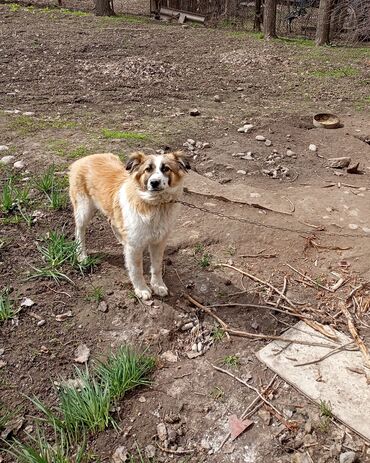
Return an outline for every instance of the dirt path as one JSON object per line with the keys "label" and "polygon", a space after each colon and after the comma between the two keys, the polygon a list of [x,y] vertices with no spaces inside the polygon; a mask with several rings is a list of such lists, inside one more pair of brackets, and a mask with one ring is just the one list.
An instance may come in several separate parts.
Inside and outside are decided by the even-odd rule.
{"label": "dirt path", "polygon": [[[215,264],[229,262],[281,288],[286,275],[289,279],[288,295],[314,309],[317,320],[347,330],[342,320],[332,317],[338,312],[336,296],[345,297],[355,285],[368,279],[370,216],[368,181],[369,163],[369,94],[365,83],[369,77],[369,49],[317,49],[299,41],[291,43],[280,41],[267,44],[248,34],[159,23],[142,17],[101,18],[33,9],[15,9],[1,5],[0,10],[0,144],[8,147],[0,156],[14,156],[11,165],[0,169],[3,190],[13,162],[24,161],[15,182],[32,187],[29,214],[38,210],[36,223],[29,229],[24,220],[1,212],[0,286],[10,287],[17,302],[28,296],[36,303],[32,310],[22,310],[15,321],[0,324],[4,362],[1,400],[13,410],[19,405],[27,421],[17,437],[24,438],[24,427],[32,422],[33,406],[18,394],[35,395],[52,405],[57,401],[52,381],[72,374],[74,351],[78,344],[86,342],[95,358],[126,342],[147,347],[161,359],[151,388],[135,391],[123,400],[118,432],[112,429],[91,438],[89,447],[101,461],[109,461],[117,446],[145,448],[156,442],[156,426],[163,421],[171,435],[170,450],[192,449],[190,456],[156,452],[156,461],[276,463],[305,462],[307,450],[317,463],[338,461],[339,453],[354,449],[362,462],[370,461],[367,447],[361,439],[335,425],[324,426],[317,408],[282,381],[270,398],[297,426],[290,429],[266,410],[253,416],[255,425],[220,452],[215,452],[228,430],[228,415],[239,415],[256,396],[251,391],[211,368],[213,363],[224,366],[261,390],[273,376],[254,356],[266,342],[237,338],[218,340],[213,322],[183,298],[185,290],[206,305],[229,302],[254,303],[274,300],[267,289]],[[95,217],[87,238],[92,253],[103,253],[103,263],[89,276],[70,273],[75,285],[44,280],[25,281],[27,271],[41,263],[37,242],[52,228],[73,235],[70,207],[54,211],[34,188],[33,180],[54,163],[61,176],[73,158],[102,150],[124,155],[138,147],[150,151],[168,148],[188,150],[195,173],[190,178],[183,200],[202,209],[183,206],[167,253],[165,278],[172,296],[145,306],[132,299],[119,248],[103,218]],[[231,325],[248,332],[280,335],[294,319],[286,315],[256,308],[220,307],[216,313]],[[312,128],[312,113],[326,110],[338,113],[344,126],[331,132]],[[335,295],[310,286],[286,266],[287,262],[321,284],[333,284],[341,274],[347,284]],[[214,344],[201,356],[190,358],[197,335],[181,328],[189,321],[200,327],[205,345],[211,338]],[[329,167],[329,158],[351,156],[351,164],[360,163],[361,176]],[[109,309],[104,313],[88,299],[95,287],[101,287]],[[229,201],[239,199],[291,214],[281,214]],[[368,340],[368,317],[365,312],[358,321],[362,335]],[[71,310],[73,316],[59,323],[55,316]],[[246,122],[254,125],[249,133],[237,132]],[[200,111],[198,117],[188,114],[194,107]],[[257,134],[265,137],[270,143],[256,140]],[[368,300],[367,288],[358,295]],[[308,150],[315,143],[318,152]]]}

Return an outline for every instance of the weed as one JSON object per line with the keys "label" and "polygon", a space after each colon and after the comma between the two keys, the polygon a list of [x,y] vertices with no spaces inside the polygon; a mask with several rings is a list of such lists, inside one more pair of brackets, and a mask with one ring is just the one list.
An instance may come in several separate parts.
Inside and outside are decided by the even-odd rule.
{"label": "weed", "polygon": [[99,286],[93,286],[93,287],[92,291],[88,294],[87,299],[87,300],[91,302],[96,302],[94,303],[99,304],[104,298],[104,291],[103,287]]}
{"label": "weed", "polygon": [[149,138],[147,134],[143,133],[133,132],[120,131],[108,129],[102,129],[102,133],[104,138],[111,139],[116,139],[137,140],[146,140]]}
{"label": "weed", "polygon": [[14,185],[14,177],[10,177],[5,183],[2,190],[1,199],[1,208],[4,213],[8,214],[19,208],[21,206],[26,205],[29,201],[29,188],[19,188]]}
{"label": "weed", "polygon": [[53,190],[55,181],[55,167],[56,166],[52,165],[39,177],[34,181],[34,185],[37,190],[45,194],[48,194]]}
{"label": "weed", "polygon": [[226,333],[225,332],[220,326],[214,326],[213,330],[212,331],[211,335],[214,341],[220,341],[224,338]]}
{"label": "weed", "polygon": [[40,268],[33,267],[34,273],[30,275],[30,278],[51,278],[58,282],[63,279],[72,282],[72,280],[62,271],[66,266],[78,270],[83,274],[98,265],[100,261],[100,256],[90,256],[80,263],[78,257],[78,243],[69,239],[62,233],[52,230],[44,240],[44,245],[38,245],[38,249],[41,254],[42,258],[46,265]]}
{"label": "weed", "polygon": [[197,243],[194,247],[194,255],[199,254],[204,252],[204,245],[200,243]]}
{"label": "weed", "polygon": [[130,348],[125,347],[121,347],[115,354],[111,354],[105,362],[98,362],[96,366],[96,372],[102,383],[107,385],[112,398],[113,399],[121,398],[126,392],[136,387],[149,384],[147,376],[155,366],[155,361],[153,357],[135,354]]}
{"label": "weed", "polygon": [[66,207],[68,202],[68,198],[63,190],[65,186],[64,179],[58,178],[55,175],[55,166],[51,165],[39,178],[37,178],[34,183],[36,189],[41,192],[45,195],[48,201],[51,208],[57,210],[62,209]]}
{"label": "weed", "polygon": [[11,3],[7,5],[9,9],[11,12],[15,12],[19,11],[21,7],[19,7],[21,6],[15,3]]}
{"label": "weed", "polygon": [[311,71],[309,74],[314,77],[321,78],[339,78],[350,77],[358,75],[359,71],[353,67],[347,66],[348,67],[337,68],[339,69],[323,70],[319,70]]}
{"label": "weed", "polygon": [[14,305],[12,300],[11,300],[9,295],[9,291],[6,287],[6,289],[3,289],[0,293],[0,322],[4,322],[5,321],[13,318],[19,311],[14,309]]}
{"label": "weed", "polygon": [[240,363],[240,359],[238,355],[228,355],[230,356],[226,356],[222,359],[222,363],[227,366],[231,367],[235,367],[239,365]]}
{"label": "weed", "polygon": [[215,400],[222,400],[225,394],[224,390],[221,387],[215,386],[211,389],[210,394],[210,396]]}
{"label": "weed", "polygon": [[52,128],[57,129],[66,129],[75,128],[78,124],[73,121],[67,121],[59,119],[39,119],[32,116],[19,115],[14,117],[11,123],[11,128],[18,131],[23,134],[27,134],[32,133],[43,130]]}
{"label": "weed", "polygon": [[21,223],[22,221],[22,216],[20,215],[11,215],[13,216],[9,216],[1,218],[1,223],[4,225],[17,225]]}
{"label": "weed", "polygon": [[7,426],[9,422],[14,416],[14,414],[7,409],[4,405],[0,403],[0,432],[4,430]]}
{"label": "weed", "polygon": [[25,444],[15,438],[7,452],[17,459],[18,463],[69,463],[73,461],[75,463],[87,463],[91,460],[85,452],[85,445],[80,446],[77,451],[69,445],[67,437],[64,432],[54,426],[54,434],[56,442],[52,444],[48,442],[47,437],[44,432],[37,428],[36,431],[36,436],[28,435],[29,443]]}
{"label": "weed", "polygon": [[211,264],[212,255],[207,252],[205,252],[198,261],[200,267],[205,268],[209,267]]}
{"label": "weed", "polygon": [[321,416],[331,418],[329,419],[333,418],[333,415],[331,406],[330,402],[327,402],[323,400],[321,400],[319,406],[319,408]]}
{"label": "weed", "polygon": [[124,15],[106,16],[101,18],[102,21],[108,21],[106,22],[113,21],[121,21],[133,24],[139,24],[148,22],[148,19],[145,17],[143,17],[131,15],[126,14]]}
{"label": "weed", "polygon": [[312,40],[305,38],[301,37],[293,38],[283,37],[279,37],[277,40],[277,41],[289,44],[298,45],[304,47],[313,47],[315,46],[315,42]]}
{"label": "weed", "polygon": [[65,192],[60,191],[58,188],[54,188],[51,192],[47,197],[49,201],[51,209],[58,210],[64,209],[67,207],[68,201],[68,197]]}
{"label": "weed", "polygon": [[84,146],[80,146],[76,148],[68,153],[68,158],[72,159],[76,159],[84,156],[88,154],[88,149]]}

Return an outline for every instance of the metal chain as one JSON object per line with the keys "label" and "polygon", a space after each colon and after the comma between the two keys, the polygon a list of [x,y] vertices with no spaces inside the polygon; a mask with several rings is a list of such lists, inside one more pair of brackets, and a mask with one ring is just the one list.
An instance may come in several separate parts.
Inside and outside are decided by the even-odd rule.
{"label": "metal chain", "polygon": [[191,203],[188,203],[184,201],[178,200],[176,202],[190,208],[194,209],[213,215],[231,220],[271,229],[279,230],[293,233],[302,234],[311,234],[314,232],[319,232],[327,236],[349,237],[358,238],[368,238],[367,235],[356,234],[342,233],[328,232],[324,230],[307,230],[290,228],[286,227],[282,227],[275,225],[266,224],[256,221],[242,217],[231,216],[223,213],[219,212],[212,211],[203,207],[197,206]]}

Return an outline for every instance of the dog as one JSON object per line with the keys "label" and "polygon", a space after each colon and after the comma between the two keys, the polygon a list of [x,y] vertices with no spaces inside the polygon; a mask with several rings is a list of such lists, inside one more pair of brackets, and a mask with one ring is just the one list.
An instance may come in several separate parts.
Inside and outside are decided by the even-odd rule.
{"label": "dog", "polygon": [[184,176],[191,167],[181,151],[159,155],[147,155],[142,152],[136,152],[130,155],[125,165],[113,154],[109,153],[89,155],[76,161],[69,168],[69,191],[75,219],[75,238],[78,245],[78,256],[81,261],[87,258],[85,236],[87,227],[95,212],[99,210],[106,216],[117,239],[124,246],[125,264],[137,297],[146,300],[151,298],[152,292],[146,284],[143,274],[143,251],[148,247],[151,260],[151,288],[157,296],[165,296],[169,293],[162,276],[162,266],[165,247],[176,215],[177,206],[176,202],[183,192]]}

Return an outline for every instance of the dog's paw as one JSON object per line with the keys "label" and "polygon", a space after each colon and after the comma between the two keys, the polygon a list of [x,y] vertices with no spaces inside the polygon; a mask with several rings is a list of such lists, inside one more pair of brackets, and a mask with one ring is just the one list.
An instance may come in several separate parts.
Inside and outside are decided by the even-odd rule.
{"label": "dog's paw", "polygon": [[151,287],[152,287],[154,293],[159,296],[167,296],[168,294],[168,289],[164,283],[163,282],[159,284],[157,283],[151,283]]}
{"label": "dog's paw", "polygon": [[137,297],[144,300],[148,300],[151,299],[151,294],[152,296],[150,289],[148,288],[141,289],[135,288],[135,293]]}

